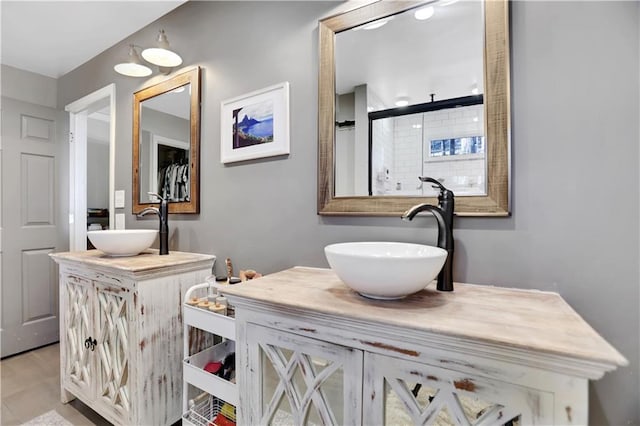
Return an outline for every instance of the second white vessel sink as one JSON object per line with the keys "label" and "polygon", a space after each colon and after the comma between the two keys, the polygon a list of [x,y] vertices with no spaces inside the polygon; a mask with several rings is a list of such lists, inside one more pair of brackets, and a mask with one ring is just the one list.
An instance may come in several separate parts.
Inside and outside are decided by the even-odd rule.
{"label": "second white vessel sink", "polygon": [[110,256],[134,256],[138,254],[151,246],[155,240],[159,230],[141,229],[128,229],[126,230],[110,230],[88,231],[87,235],[92,244],[99,250]]}
{"label": "second white vessel sink", "polygon": [[325,254],[330,266],[342,281],[348,286],[363,296],[376,299],[400,299],[421,290],[429,284],[438,274],[444,265],[447,255],[446,250],[437,247],[410,243],[388,242],[349,242],[329,245],[325,247]]}

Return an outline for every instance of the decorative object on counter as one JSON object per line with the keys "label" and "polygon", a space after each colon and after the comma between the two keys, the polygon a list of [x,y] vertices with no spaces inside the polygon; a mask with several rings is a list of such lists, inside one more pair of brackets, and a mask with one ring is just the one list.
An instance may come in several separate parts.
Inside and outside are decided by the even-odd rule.
{"label": "decorative object on counter", "polygon": [[437,289],[441,291],[453,291],[453,258],[454,254],[453,223],[454,208],[455,201],[453,192],[444,187],[439,181],[430,177],[419,177],[419,181],[435,184],[434,188],[439,189],[438,202],[438,207],[425,203],[418,204],[412,207],[401,215],[401,219],[411,221],[419,212],[428,211],[434,215],[437,221],[438,227],[438,233],[437,246],[447,251],[447,257],[444,266],[438,275]]}
{"label": "decorative object on counter", "polygon": [[279,155],[289,154],[289,82],[284,82],[221,102],[221,163],[229,163]]}
{"label": "decorative object on counter", "polygon": [[159,253],[161,255],[169,255],[168,246],[168,236],[169,232],[168,227],[168,204],[166,198],[162,198],[159,194],[150,192],[148,194],[154,196],[161,200],[159,208],[152,207],[148,207],[142,210],[137,217],[141,217],[151,213],[156,214],[159,219],[160,248]]}
{"label": "decorative object on counter", "polygon": [[226,269],[227,273],[227,280],[230,280],[233,275],[233,267],[231,259],[228,256],[225,260]]}
{"label": "decorative object on counter", "polygon": [[259,273],[254,270],[250,269],[246,270],[241,270],[239,273],[239,278],[242,282],[262,277],[262,274]]}
{"label": "decorative object on counter", "polygon": [[92,244],[106,255],[113,257],[126,257],[135,256],[147,249],[152,245],[156,238],[158,231],[145,229],[129,229],[125,230],[105,230],[87,231],[87,236]]}

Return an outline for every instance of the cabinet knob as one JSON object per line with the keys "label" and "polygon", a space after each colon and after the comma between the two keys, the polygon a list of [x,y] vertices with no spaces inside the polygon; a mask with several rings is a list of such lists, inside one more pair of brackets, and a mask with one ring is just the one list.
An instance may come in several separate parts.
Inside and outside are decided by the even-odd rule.
{"label": "cabinet knob", "polygon": [[97,346],[97,341],[96,339],[92,339],[91,336],[85,340],[84,343],[85,348],[89,349],[90,347],[91,351],[94,351],[96,344]]}

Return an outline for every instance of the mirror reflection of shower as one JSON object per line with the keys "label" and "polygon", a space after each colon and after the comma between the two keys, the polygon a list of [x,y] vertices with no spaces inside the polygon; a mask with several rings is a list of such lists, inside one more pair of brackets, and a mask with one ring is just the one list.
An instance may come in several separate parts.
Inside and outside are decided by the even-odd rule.
{"label": "mirror reflection of shower", "polygon": [[335,196],[437,196],[437,192],[429,185],[422,185],[417,176],[433,176],[459,196],[487,195],[486,182],[487,171],[483,95],[474,95],[407,106],[367,112],[371,103],[375,98],[365,84],[356,88],[353,94],[339,96],[336,107],[335,162]]}
{"label": "mirror reflection of shower", "polygon": [[428,196],[437,196],[437,191],[429,185],[424,185],[418,180],[418,176],[431,176],[450,189],[458,196],[486,195],[486,147],[484,131],[484,109],[482,102],[463,106],[457,105],[447,106],[448,100],[438,102],[423,104],[427,110],[432,104],[436,108],[425,111],[371,119],[370,168],[369,195]]}

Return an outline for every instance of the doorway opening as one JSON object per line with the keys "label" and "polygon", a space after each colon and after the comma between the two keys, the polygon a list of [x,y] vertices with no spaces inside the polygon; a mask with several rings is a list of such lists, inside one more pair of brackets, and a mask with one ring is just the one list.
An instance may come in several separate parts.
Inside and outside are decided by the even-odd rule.
{"label": "doorway opening", "polygon": [[70,149],[69,238],[70,251],[80,251],[92,248],[87,239],[87,230],[109,229],[115,227],[114,197],[115,131],[115,84],[111,84],[73,102],[64,108],[69,112],[70,126]]}

